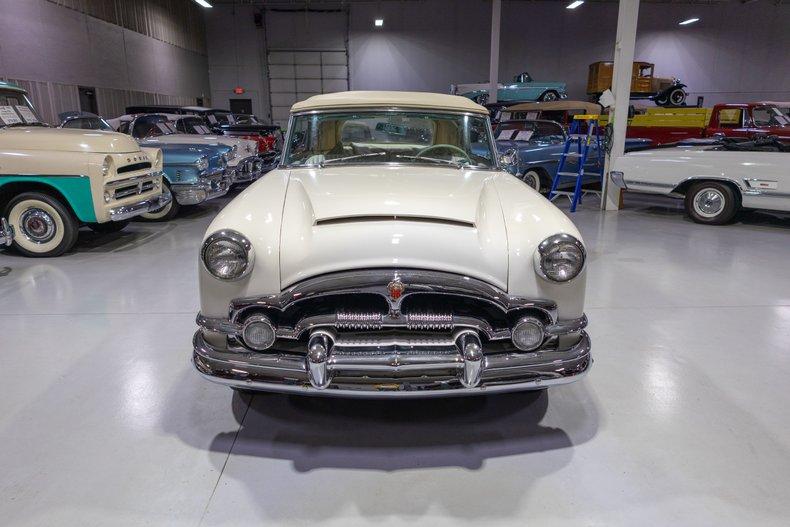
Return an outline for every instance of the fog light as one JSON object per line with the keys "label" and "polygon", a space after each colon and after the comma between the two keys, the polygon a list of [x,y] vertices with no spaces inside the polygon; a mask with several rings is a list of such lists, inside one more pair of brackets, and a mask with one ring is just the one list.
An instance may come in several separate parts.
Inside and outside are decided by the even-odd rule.
{"label": "fog light", "polygon": [[542,323],[538,320],[534,318],[524,318],[517,323],[512,332],[512,340],[514,345],[519,349],[523,351],[529,351],[535,349],[543,342],[544,334],[544,328]]}
{"label": "fog light", "polygon": [[242,333],[243,342],[250,348],[259,351],[265,350],[269,348],[274,344],[275,338],[275,330],[268,318],[261,316],[250,318],[245,324]]}

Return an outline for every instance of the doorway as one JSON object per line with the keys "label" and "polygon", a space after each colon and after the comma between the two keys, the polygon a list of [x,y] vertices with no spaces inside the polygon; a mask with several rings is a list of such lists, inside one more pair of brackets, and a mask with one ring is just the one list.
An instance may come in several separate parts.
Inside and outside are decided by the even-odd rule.
{"label": "doorway", "polygon": [[229,99],[230,109],[231,113],[235,114],[239,114],[252,115],[252,103],[251,99]]}
{"label": "doorway", "polygon": [[96,92],[95,88],[78,86],[80,111],[89,112],[94,114],[98,114],[98,109],[96,97]]}

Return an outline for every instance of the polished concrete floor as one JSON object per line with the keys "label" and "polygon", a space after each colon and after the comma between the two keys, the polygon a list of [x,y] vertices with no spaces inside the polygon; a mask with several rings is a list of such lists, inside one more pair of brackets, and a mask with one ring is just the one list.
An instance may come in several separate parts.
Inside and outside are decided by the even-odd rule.
{"label": "polished concrete floor", "polygon": [[628,196],[624,212],[602,214],[589,203],[573,216],[590,247],[588,309],[596,365],[583,381],[544,393],[420,401],[329,400],[266,394],[247,399],[199,378],[189,364],[197,299],[196,270],[199,238],[221,204],[201,208],[166,224],[135,223],[120,236],[82,233],[75,251],[59,259],[35,260],[0,251],[0,522],[6,526],[279,525],[614,525],[789,525],[790,477],[790,218],[754,213],[727,227],[702,227],[686,220],[674,200]]}

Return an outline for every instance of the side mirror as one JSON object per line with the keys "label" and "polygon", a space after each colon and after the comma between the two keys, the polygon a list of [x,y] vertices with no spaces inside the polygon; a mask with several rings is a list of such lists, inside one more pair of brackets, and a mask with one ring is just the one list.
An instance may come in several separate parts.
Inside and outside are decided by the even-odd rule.
{"label": "side mirror", "polygon": [[506,169],[510,167],[514,167],[517,163],[517,157],[516,150],[511,148],[506,151],[505,153],[501,155],[499,159],[502,166]]}

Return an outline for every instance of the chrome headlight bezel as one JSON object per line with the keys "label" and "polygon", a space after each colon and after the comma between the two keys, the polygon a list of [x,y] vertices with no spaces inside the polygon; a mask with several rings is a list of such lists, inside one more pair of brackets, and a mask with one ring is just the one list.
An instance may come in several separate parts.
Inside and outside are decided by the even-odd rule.
{"label": "chrome headlight bezel", "polygon": [[113,161],[112,157],[108,155],[104,159],[101,166],[101,171],[102,177],[106,178],[109,174],[111,166]]}
{"label": "chrome headlight bezel", "polygon": [[[534,267],[536,272],[541,278],[554,283],[566,283],[570,282],[580,275],[584,268],[586,263],[586,250],[582,242],[570,234],[563,233],[550,236],[542,241],[536,250],[534,256]],[[565,277],[557,277],[555,273],[547,270],[547,260],[562,250],[574,252],[577,255],[580,262],[576,268]]]}
{"label": "chrome headlight bezel", "polygon": [[[208,273],[215,278],[221,281],[228,282],[237,281],[249,275],[254,266],[255,256],[254,249],[249,239],[237,231],[230,229],[224,229],[211,234],[204,241],[201,247],[200,256],[201,264]],[[239,249],[239,253],[244,254],[245,262],[244,266],[240,272],[232,276],[218,274],[215,269],[207,259],[209,256],[208,252],[210,248],[219,242],[234,245]]]}
{"label": "chrome headlight bezel", "polygon": [[209,166],[209,161],[208,156],[204,155],[203,155],[196,160],[195,165],[197,170],[201,172],[207,170]]}

